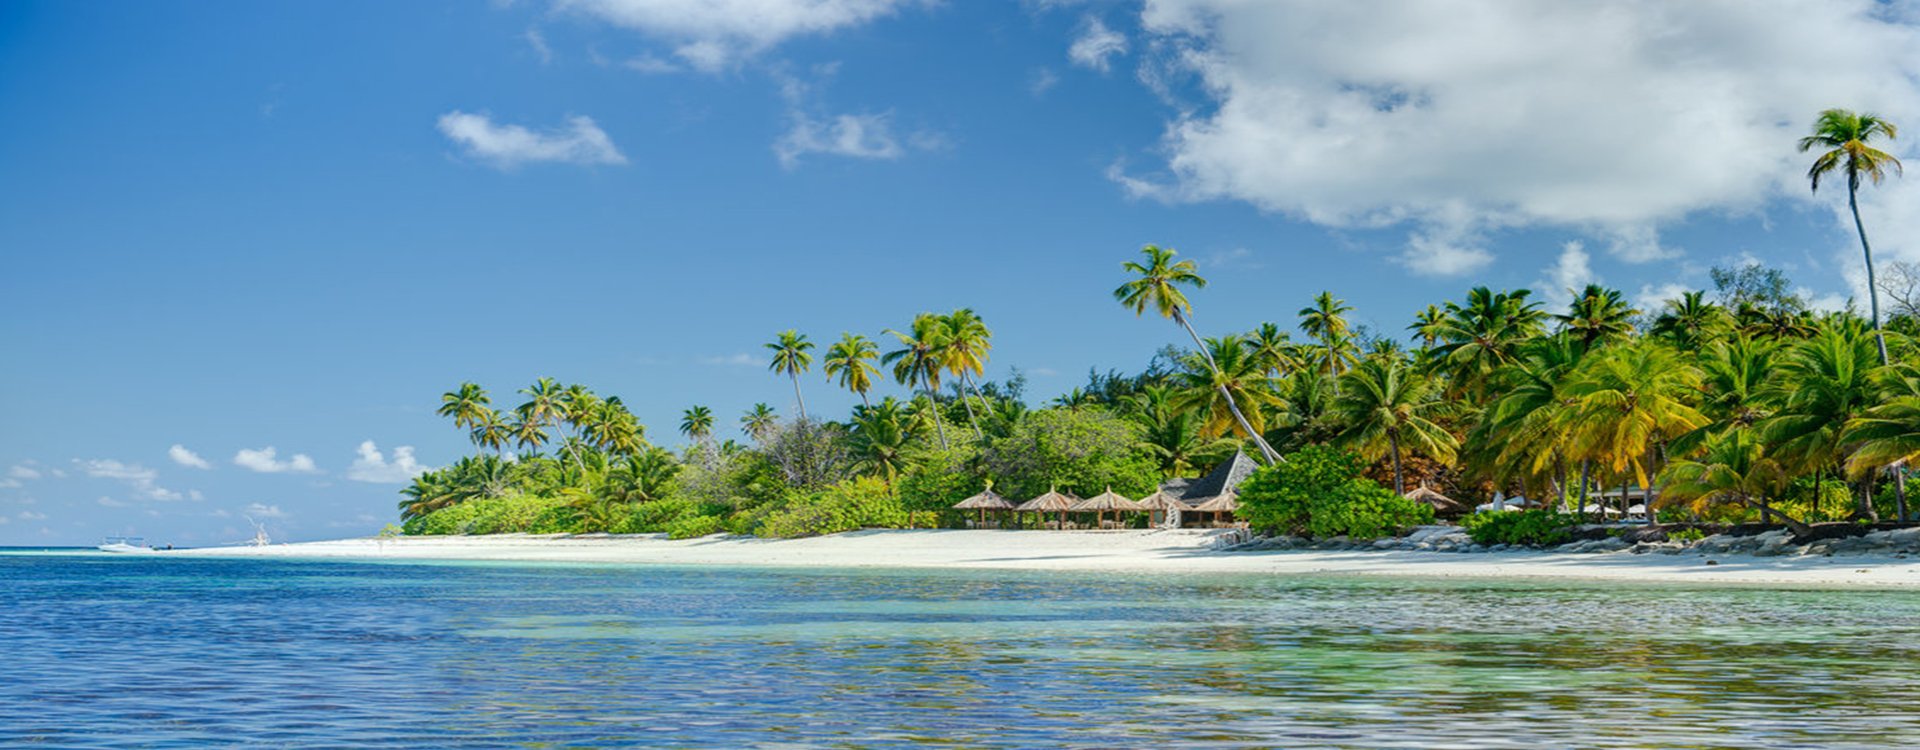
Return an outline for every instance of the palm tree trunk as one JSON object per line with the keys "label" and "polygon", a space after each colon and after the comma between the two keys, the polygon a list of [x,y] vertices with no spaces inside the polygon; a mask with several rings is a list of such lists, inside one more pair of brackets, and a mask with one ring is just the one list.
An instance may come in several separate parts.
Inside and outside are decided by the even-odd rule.
{"label": "palm tree trunk", "polygon": [[790,377],[792,381],[798,407],[799,415],[802,422],[808,421],[804,401],[797,378],[797,371],[789,371]]}
{"label": "palm tree trunk", "polygon": [[1400,451],[1398,442],[1397,433],[1389,433],[1390,441],[1390,446],[1393,462],[1395,485],[1396,492],[1404,497],[1405,493]]}
{"label": "palm tree trunk", "polygon": [[1867,275],[1870,304],[1870,323],[1874,331],[1880,362],[1884,366],[1889,363],[1888,355],[1883,335],[1880,328],[1880,319],[1878,301],[1878,292],[1870,247],[1860,216],[1857,204],[1857,175],[1850,167],[1849,172],[1849,207],[1862,245]]}
{"label": "palm tree trunk", "polygon": [[1905,491],[1905,480],[1903,467],[1893,466],[1896,497],[1896,509],[1899,523],[1905,524],[1908,520],[1908,512]]}
{"label": "palm tree trunk", "polygon": [[871,409],[871,404],[865,391],[860,391],[859,394],[862,400],[864,407]]}
{"label": "palm tree trunk", "polygon": [[976,441],[984,441],[984,435],[978,423],[977,418],[971,406],[971,402],[967,395],[965,374],[961,373],[961,383],[957,388],[959,398],[962,402],[968,417],[969,423],[976,434]]}
{"label": "palm tree trunk", "polygon": [[923,392],[927,394],[931,411],[933,415],[940,444],[943,451],[948,450],[949,446],[945,435],[936,395],[931,388],[931,386],[923,387]]}
{"label": "palm tree trunk", "polygon": [[1586,508],[1589,497],[1590,459],[1584,459],[1581,465],[1579,500],[1581,515],[1585,515]]}
{"label": "palm tree trunk", "polygon": [[[1278,463],[1284,460],[1264,439],[1260,434],[1253,429],[1240,410],[1234,398],[1224,385],[1216,382],[1216,387],[1242,431],[1249,436],[1269,463]],[[1217,364],[1201,339],[1184,314],[1177,307],[1174,312],[1174,318],[1190,335],[1210,369],[1217,377],[1220,373]]]}

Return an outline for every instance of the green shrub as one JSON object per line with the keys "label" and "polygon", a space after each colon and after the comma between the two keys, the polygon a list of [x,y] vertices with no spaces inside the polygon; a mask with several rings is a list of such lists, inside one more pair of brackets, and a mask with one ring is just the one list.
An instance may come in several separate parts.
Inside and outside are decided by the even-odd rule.
{"label": "green shrub", "polygon": [[725,531],[724,521],[721,517],[712,515],[691,515],[682,517],[667,525],[666,532],[670,539],[685,539],[701,537]]}
{"label": "green shrub", "polygon": [[1480,513],[1463,518],[1462,526],[1476,543],[1487,545],[1500,544],[1530,546],[1551,546],[1565,543],[1571,539],[1573,529],[1582,522],[1577,515],[1560,513],[1552,510],[1530,510]]}
{"label": "green shrub", "polygon": [[1690,527],[1689,528],[1677,529],[1666,532],[1667,541],[1682,542],[1695,542],[1705,538],[1707,535],[1702,529]]}
{"label": "green shrub", "polygon": [[871,478],[861,478],[842,482],[814,492],[798,493],[790,497],[782,508],[767,515],[760,522],[757,533],[763,537],[785,538],[811,536],[876,527],[901,527],[906,525],[907,513],[882,481]]}
{"label": "green shrub", "polygon": [[1360,475],[1364,465],[1353,455],[1318,446],[1310,446],[1288,456],[1286,461],[1257,470],[1239,489],[1239,515],[1247,520],[1250,526],[1261,531],[1321,537],[1344,536],[1354,539],[1370,539],[1394,535],[1409,527],[1433,521],[1432,507],[1407,499]]}

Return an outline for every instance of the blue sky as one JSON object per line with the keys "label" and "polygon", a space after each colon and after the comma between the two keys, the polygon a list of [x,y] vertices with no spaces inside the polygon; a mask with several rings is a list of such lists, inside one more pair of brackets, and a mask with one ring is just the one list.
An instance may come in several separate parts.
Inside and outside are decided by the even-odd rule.
{"label": "blue sky", "polygon": [[[1552,8],[1496,1],[1435,15],[1438,4],[1388,3],[1362,10],[1211,1],[970,3],[882,0],[527,0],[509,3],[10,3],[0,6],[0,425],[0,544],[89,543],[110,532],[193,545],[244,539],[250,514],[289,540],[370,533],[391,520],[400,478],[458,457],[467,444],[432,411],[442,390],[475,379],[501,397],[543,375],[624,397],[659,441],[673,443],[680,409],[704,403],[729,420],[758,400],[792,411],[789,386],[766,372],[760,344],[789,327],[821,340],[905,325],[916,312],[974,306],[996,332],[990,378],[1022,368],[1038,401],[1082,383],[1088,367],[1136,369],[1177,331],[1112,303],[1119,265],[1148,241],[1181,249],[1215,282],[1195,299],[1203,333],[1285,323],[1321,288],[1350,300],[1363,323],[1398,332],[1417,309],[1479,284],[1554,289],[1600,280],[1646,305],[1706,282],[1706,268],[1750,257],[1787,268],[1809,297],[1835,307],[1859,291],[1857,261],[1831,195],[1807,196],[1791,140],[1820,107],[1846,105],[1920,122],[1920,62],[1912,4],[1833,1]],[[1868,222],[1888,258],[1920,258],[1920,195],[1907,180],[1867,195]],[[815,374],[802,384],[816,412],[852,404]]]}

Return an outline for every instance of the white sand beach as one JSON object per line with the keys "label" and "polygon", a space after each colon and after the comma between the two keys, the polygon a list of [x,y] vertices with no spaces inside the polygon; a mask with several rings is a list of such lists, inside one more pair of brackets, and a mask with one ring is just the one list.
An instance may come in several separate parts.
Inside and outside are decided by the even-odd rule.
{"label": "white sand beach", "polygon": [[1300,551],[1244,552],[1216,550],[1227,532],[1204,530],[1162,530],[1097,532],[918,530],[875,530],[785,541],[721,536],[672,541],[658,535],[416,537],[395,539],[368,538],[249,547],[206,548],[152,553],[180,557],[242,557],[553,562],[637,564],[869,568],[957,568],[1039,570],[1204,572],[1292,575],[1315,574],[1472,578],[1567,579],[1627,582],[1823,586],[1920,587],[1920,560],[1880,555],[1765,557],[1738,555],[1581,554],[1532,552],[1460,553],[1397,551]]}

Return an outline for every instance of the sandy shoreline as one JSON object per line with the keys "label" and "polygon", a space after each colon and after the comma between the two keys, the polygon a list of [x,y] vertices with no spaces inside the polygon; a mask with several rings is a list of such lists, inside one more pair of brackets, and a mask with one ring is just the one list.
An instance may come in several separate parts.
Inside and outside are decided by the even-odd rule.
{"label": "sandy shoreline", "polygon": [[1222,532],[1201,530],[1098,532],[894,530],[856,532],[804,539],[770,540],[718,536],[677,542],[657,535],[576,537],[509,535],[479,537],[365,538],[252,547],[203,548],[152,553],[180,557],[258,557],[302,559],[499,561],[731,566],[1205,572],[1290,575],[1315,574],[1470,578],[1565,579],[1626,582],[1832,586],[1920,587],[1920,560],[1882,556],[1782,557],[1540,553],[1536,552],[1458,553],[1395,551],[1316,551],[1248,552],[1216,551]]}

